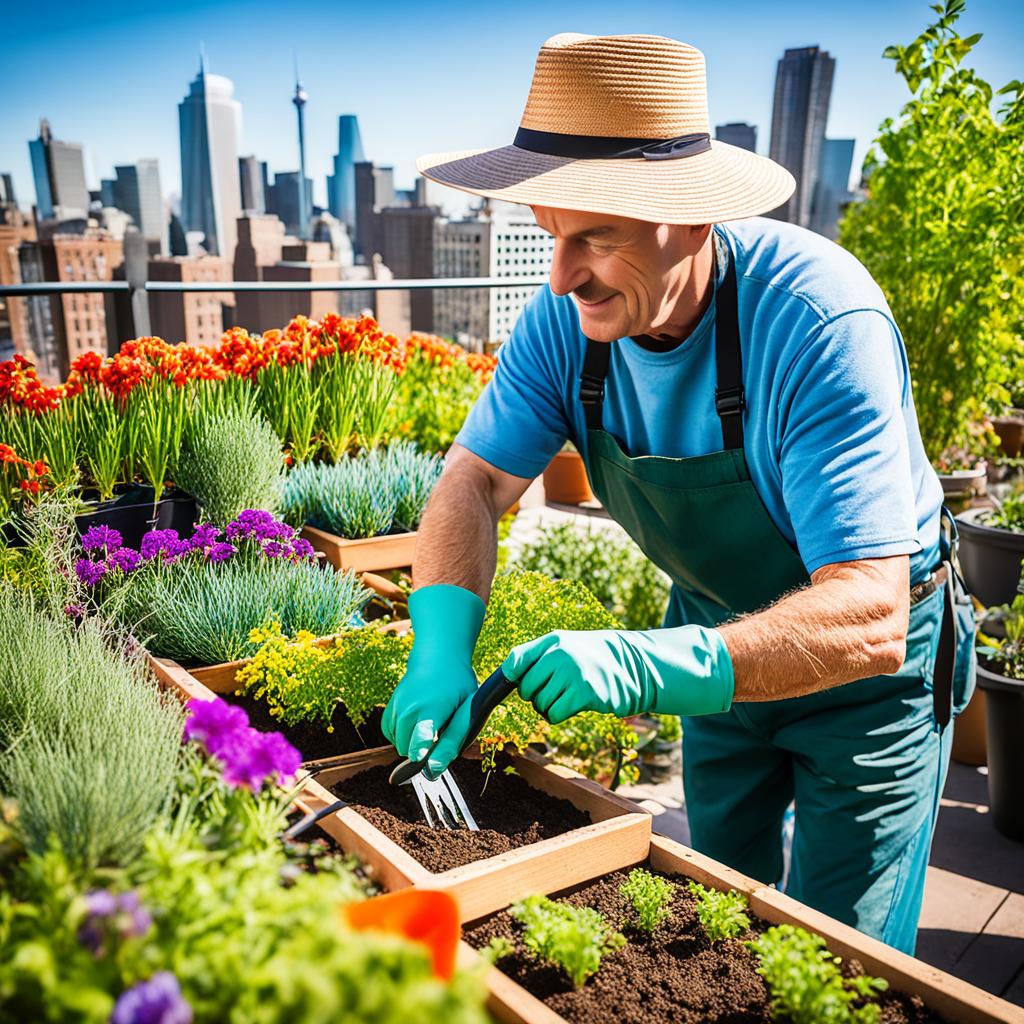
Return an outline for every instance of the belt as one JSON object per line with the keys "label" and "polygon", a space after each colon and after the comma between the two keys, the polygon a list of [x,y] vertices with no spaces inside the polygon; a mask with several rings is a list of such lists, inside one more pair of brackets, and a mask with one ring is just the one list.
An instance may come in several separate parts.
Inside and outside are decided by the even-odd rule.
{"label": "belt", "polygon": [[949,569],[947,564],[943,563],[938,569],[932,572],[928,578],[912,586],[910,590],[910,605],[919,603],[945,585],[949,577]]}

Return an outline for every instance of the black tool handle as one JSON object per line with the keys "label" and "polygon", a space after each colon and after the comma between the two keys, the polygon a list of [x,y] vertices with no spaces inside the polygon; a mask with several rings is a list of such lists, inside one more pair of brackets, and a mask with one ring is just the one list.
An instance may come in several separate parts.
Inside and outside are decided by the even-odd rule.
{"label": "black tool handle", "polygon": [[281,834],[281,838],[285,840],[293,840],[319,820],[342,809],[348,804],[344,801],[339,799],[315,812],[311,812],[292,825]]}
{"label": "black tool handle", "polygon": [[[465,740],[459,753],[465,751],[476,739],[491,713],[499,703],[517,689],[517,683],[510,681],[499,666],[478,688],[472,699],[470,707],[470,722]],[[389,780],[392,784],[399,785],[409,781],[427,767],[428,757],[418,761],[405,761],[398,765],[392,773]],[[451,722],[450,718],[441,731]]]}

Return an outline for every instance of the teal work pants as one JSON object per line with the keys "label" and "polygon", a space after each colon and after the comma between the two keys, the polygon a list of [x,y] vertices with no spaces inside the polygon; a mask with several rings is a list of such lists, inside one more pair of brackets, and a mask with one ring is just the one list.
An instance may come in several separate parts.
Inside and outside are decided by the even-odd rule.
{"label": "teal work pants", "polygon": [[786,891],[797,900],[908,953],[913,953],[933,832],[949,760],[953,725],[939,732],[932,706],[932,678],[943,597],[941,589],[911,609],[906,661],[899,673],[860,681],[809,696],[774,702],[738,704],[724,714],[683,719],[683,760],[685,796],[694,848],[764,883],[777,883],[782,876],[782,817],[789,803],[795,801],[795,826],[791,869]]}

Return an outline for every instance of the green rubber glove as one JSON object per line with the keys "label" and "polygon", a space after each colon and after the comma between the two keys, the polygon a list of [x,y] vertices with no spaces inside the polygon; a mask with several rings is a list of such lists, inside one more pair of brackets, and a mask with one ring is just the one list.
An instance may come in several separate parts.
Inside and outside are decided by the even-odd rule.
{"label": "green rubber glove", "polygon": [[[382,721],[383,732],[401,755],[415,761],[426,757],[434,745],[436,734],[467,699],[476,692],[478,682],[471,666],[472,653],[483,622],[486,607],[479,595],[459,586],[440,584],[415,590],[408,601],[414,639],[406,671],[385,709]],[[446,749],[437,753],[451,761],[457,754],[457,749],[449,755]]]}
{"label": "green rubber glove", "polygon": [[731,658],[718,631],[693,624],[680,627],[642,631],[557,631],[515,648],[501,667],[509,679],[518,682],[519,692],[550,722],[555,725],[583,711],[595,711],[623,717],[648,712],[686,716],[724,712],[731,706],[734,682]]}

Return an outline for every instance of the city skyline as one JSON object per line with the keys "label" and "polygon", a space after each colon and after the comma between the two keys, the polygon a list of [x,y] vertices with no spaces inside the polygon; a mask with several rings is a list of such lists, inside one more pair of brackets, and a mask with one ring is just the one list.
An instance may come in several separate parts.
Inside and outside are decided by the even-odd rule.
{"label": "city skyline", "polygon": [[[302,9],[305,30],[273,29],[282,9],[263,4],[245,5],[254,16],[241,23],[238,4],[180,4],[173,25],[162,12],[120,16],[86,21],[65,4],[50,4],[51,38],[65,36],[58,64],[46,64],[44,74],[29,43],[36,20],[17,10],[9,21],[7,70],[21,85],[19,101],[0,110],[0,170],[10,171],[22,206],[35,200],[27,142],[37,134],[40,116],[49,119],[55,137],[85,146],[87,183],[93,190],[119,166],[156,158],[166,196],[181,194],[176,107],[196,65],[200,43],[205,41],[211,72],[232,79],[243,113],[239,152],[268,162],[272,173],[298,170],[295,128],[293,49],[310,99],[305,110],[309,174],[316,206],[327,206],[327,180],[337,148],[339,115],[358,115],[367,160],[394,167],[397,188],[413,185],[415,155],[441,149],[504,144],[514,130],[527,92],[537,48],[546,36],[568,28],[588,32],[658,32],[694,43],[707,55],[712,123],[747,121],[758,128],[758,152],[767,153],[776,62],[787,47],[808,44],[828,49],[837,62],[827,136],[855,138],[854,177],[881,119],[897,113],[907,93],[881,52],[888,43],[909,41],[931,16],[924,2],[839,4],[827,9],[800,2],[767,16],[761,8],[743,1],[730,7],[729,17],[694,10],[681,19],[677,4],[639,3],[625,15],[604,4],[564,4],[557,13],[527,3],[521,16],[490,33],[487,13],[466,20],[464,5],[433,7],[430,20],[404,2],[390,8],[388,22],[359,6],[310,4]],[[1024,27],[993,0],[972,0],[961,22],[962,34],[985,33],[971,61],[997,88],[1011,78]],[[98,63],[87,41],[99,32],[110,46],[129,43],[152,56],[141,64],[142,78],[133,77],[133,61]],[[324,39],[343,13],[352,50],[338,44],[336,61],[324,60]],[[121,85],[113,95],[105,83],[115,73]],[[750,31],[736,32],[736,19],[745,19]],[[742,81],[730,71],[743,66]],[[60,87],[74,77],[74,89]]]}

